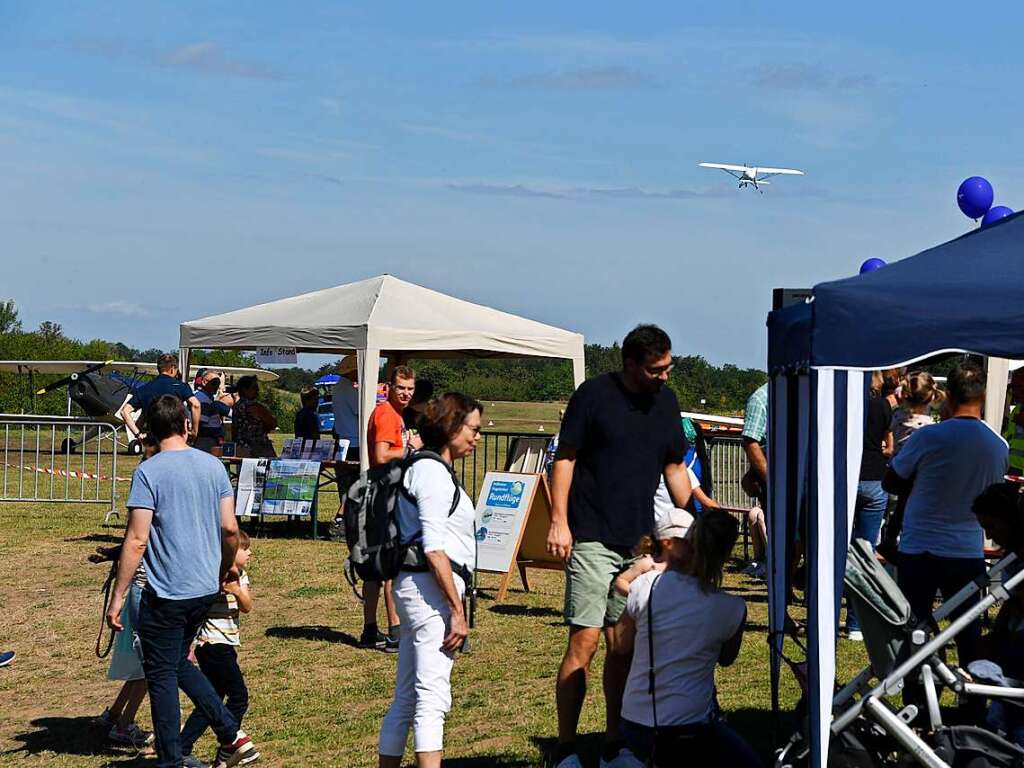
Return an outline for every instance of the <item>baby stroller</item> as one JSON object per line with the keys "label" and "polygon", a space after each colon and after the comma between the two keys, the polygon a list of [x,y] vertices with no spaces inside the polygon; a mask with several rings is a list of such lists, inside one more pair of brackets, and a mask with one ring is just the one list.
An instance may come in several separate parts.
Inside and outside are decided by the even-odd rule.
{"label": "baby stroller", "polygon": [[[985,576],[966,586],[932,615],[932,621],[916,623],[905,596],[876,558],[868,542],[856,539],[850,546],[845,575],[846,595],[860,618],[870,665],[834,695],[828,765],[840,768],[870,768],[924,766],[931,768],[988,768],[995,766],[1024,768],[1024,750],[995,734],[974,726],[944,725],[938,702],[943,686],[962,698],[971,696],[1024,702],[1024,689],[980,683],[946,664],[941,653],[956,636],[990,607],[1006,600],[1013,589],[1024,580],[1024,569],[1005,579],[1004,572],[1017,558],[1011,554],[992,567]],[[887,699],[903,691],[905,681],[919,681],[924,691],[925,722],[915,728],[911,724],[918,717],[918,707],[910,704],[897,712]],[[778,754],[775,768],[796,768],[807,764],[808,752],[804,736],[798,732]],[[958,608],[982,592],[988,592],[941,631],[933,631]]]}

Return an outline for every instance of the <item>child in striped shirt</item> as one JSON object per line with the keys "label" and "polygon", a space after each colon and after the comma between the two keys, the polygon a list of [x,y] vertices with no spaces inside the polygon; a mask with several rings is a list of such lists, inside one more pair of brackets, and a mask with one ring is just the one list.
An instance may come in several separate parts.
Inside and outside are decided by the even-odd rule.
{"label": "child in striped shirt", "polygon": [[[196,661],[219,695],[226,698],[225,705],[238,721],[239,728],[248,706],[248,691],[238,663],[237,650],[240,645],[239,622],[240,614],[251,612],[253,600],[249,590],[249,578],[245,568],[251,556],[249,535],[239,530],[239,544],[234,563],[226,578],[216,601],[211,605],[205,622],[197,634],[195,652]],[[181,735],[183,766],[203,765],[190,755],[195,743],[209,725],[205,717],[199,710],[194,710],[184,725]],[[259,758],[259,752],[246,756],[240,764],[252,763]],[[214,763],[214,768],[224,763],[224,758],[219,751]]]}

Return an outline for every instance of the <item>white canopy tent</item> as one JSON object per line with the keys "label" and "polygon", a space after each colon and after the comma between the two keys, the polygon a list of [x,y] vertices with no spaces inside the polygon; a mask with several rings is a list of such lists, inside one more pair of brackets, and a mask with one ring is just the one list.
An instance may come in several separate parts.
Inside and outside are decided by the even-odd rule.
{"label": "white canopy tent", "polygon": [[[578,334],[456,298],[386,275],[182,323],[180,327],[179,353],[182,371],[187,369],[191,349],[230,349],[249,350],[261,347],[289,347],[301,352],[357,354],[361,382],[377,382],[381,356],[395,357],[500,358],[546,357],[572,360],[575,387],[581,384],[585,375],[583,335]],[[360,387],[360,461],[362,469],[368,468],[369,456],[365,436],[370,412],[375,404],[376,386]]]}

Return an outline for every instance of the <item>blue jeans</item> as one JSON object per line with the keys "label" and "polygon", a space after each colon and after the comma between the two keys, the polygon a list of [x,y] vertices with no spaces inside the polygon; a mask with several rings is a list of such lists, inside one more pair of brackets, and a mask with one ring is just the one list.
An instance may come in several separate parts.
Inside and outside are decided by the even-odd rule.
{"label": "blue jeans", "polygon": [[[240,727],[245,713],[248,707],[248,691],[238,663],[236,647],[224,644],[206,643],[196,647],[195,654],[200,670],[210,682],[219,696],[226,699],[225,706],[234,717]],[[191,755],[195,743],[209,725],[201,709],[197,707],[188,718],[181,732],[181,743],[183,755]]]}
{"label": "blue jeans", "polygon": [[[854,513],[853,538],[864,539],[870,544],[873,551],[878,544],[881,528],[888,502],[888,493],[882,489],[882,484],[880,480],[863,480],[858,482]],[[860,629],[859,621],[852,606],[848,604],[847,625],[847,631],[855,631]]]}
{"label": "blue jeans", "polygon": [[[722,720],[715,719],[708,723],[677,726],[659,727],[659,731],[682,731],[681,737],[661,750],[670,754],[656,758],[654,765],[658,768],[675,768],[684,759],[688,765],[701,766],[722,765],[731,768],[759,768],[762,763],[750,745],[737,733]],[[654,728],[623,719],[621,729],[626,746],[642,761],[648,761],[654,751],[656,738]]]}
{"label": "blue jeans", "polygon": [[159,768],[179,768],[183,762],[180,737],[181,715],[178,690],[179,686],[211,725],[220,743],[227,744],[235,741],[239,724],[226,708],[210,682],[197,667],[188,660],[190,646],[217,594],[182,600],[172,600],[158,597],[151,589],[143,591],[137,630],[142,645],[144,669],[148,686]]}

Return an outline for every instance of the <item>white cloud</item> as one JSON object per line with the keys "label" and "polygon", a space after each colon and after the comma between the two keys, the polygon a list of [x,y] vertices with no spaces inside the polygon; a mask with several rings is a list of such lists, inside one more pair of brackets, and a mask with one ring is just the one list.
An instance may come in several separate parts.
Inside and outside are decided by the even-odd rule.
{"label": "white cloud", "polygon": [[332,116],[340,116],[341,112],[341,105],[338,99],[331,97],[321,97],[319,100],[319,104],[324,111]]}

